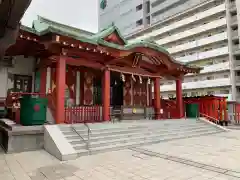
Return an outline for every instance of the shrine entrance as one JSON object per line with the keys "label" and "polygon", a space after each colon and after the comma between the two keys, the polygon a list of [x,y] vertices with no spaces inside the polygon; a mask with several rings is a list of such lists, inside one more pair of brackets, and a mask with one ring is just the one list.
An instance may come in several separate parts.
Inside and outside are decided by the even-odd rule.
{"label": "shrine entrance", "polygon": [[120,74],[115,72],[111,72],[111,80],[110,84],[111,88],[110,93],[111,91],[110,99],[111,97],[111,106],[115,109],[120,109],[123,104],[123,96],[124,98],[123,93],[123,82],[120,77]]}

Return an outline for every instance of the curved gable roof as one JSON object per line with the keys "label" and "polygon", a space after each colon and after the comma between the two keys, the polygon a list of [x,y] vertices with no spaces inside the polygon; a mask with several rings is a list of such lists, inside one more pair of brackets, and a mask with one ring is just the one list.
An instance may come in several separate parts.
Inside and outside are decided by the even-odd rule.
{"label": "curved gable roof", "polygon": [[[117,49],[123,51],[130,51],[134,53],[139,51],[139,49],[145,49],[143,53],[149,51],[154,51],[155,53],[159,53],[164,55],[167,56],[171,63],[181,66],[181,68],[189,68],[195,72],[199,72],[202,68],[194,66],[191,66],[186,63],[182,63],[178,61],[175,60],[166,49],[156,43],[156,42],[148,40],[137,40],[129,42],[122,36],[118,28],[113,24],[107,28],[102,30],[102,31],[94,35],[86,36],[83,32],[82,34],[80,29],[76,31],[76,28],[72,28],[68,26],[62,27],[58,26],[54,26],[50,23],[43,22],[43,21],[41,17],[37,20],[33,21],[33,25],[32,28],[30,28],[22,26],[22,30],[35,34],[39,36],[45,35],[49,33],[52,33],[64,36],[67,36],[79,41],[96,45],[99,45]],[[110,39],[106,40],[107,37],[111,36],[112,35],[118,38],[123,42],[122,44],[116,43]]]}

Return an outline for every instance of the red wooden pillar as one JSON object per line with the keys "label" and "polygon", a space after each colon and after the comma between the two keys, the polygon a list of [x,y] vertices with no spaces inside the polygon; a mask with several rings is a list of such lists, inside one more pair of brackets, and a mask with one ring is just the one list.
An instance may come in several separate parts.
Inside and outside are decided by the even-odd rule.
{"label": "red wooden pillar", "polygon": [[176,98],[177,108],[178,110],[179,118],[183,118],[184,116],[184,109],[183,105],[182,90],[182,80],[178,79],[176,81]]}
{"label": "red wooden pillar", "polygon": [[102,98],[103,98],[102,100],[103,104],[102,113],[103,117],[103,121],[110,121],[110,71],[107,69],[105,69],[103,74],[103,78],[102,82],[103,86],[102,90],[103,92]]}
{"label": "red wooden pillar", "polygon": [[42,67],[40,70],[40,90],[41,96],[44,96],[46,93],[46,88],[47,74],[47,67]]}
{"label": "red wooden pillar", "polygon": [[148,104],[151,108],[153,106],[152,99],[152,83],[150,83],[148,87],[149,88],[148,93],[149,91],[148,97],[149,95],[149,104]]}
{"label": "red wooden pillar", "polygon": [[80,72],[80,105],[84,105],[84,90],[85,80],[85,76],[84,78],[85,73],[82,69]]}
{"label": "red wooden pillar", "polygon": [[60,56],[57,62],[56,73],[56,112],[55,117],[57,125],[58,124],[64,123],[65,117],[65,110],[64,103],[65,97],[66,73],[66,57]]}
{"label": "red wooden pillar", "polygon": [[155,78],[154,83],[154,103],[155,101],[154,105],[155,113],[155,118],[156,120],[160,119],[160,110],[161,106],[160,95],[160,78]]}

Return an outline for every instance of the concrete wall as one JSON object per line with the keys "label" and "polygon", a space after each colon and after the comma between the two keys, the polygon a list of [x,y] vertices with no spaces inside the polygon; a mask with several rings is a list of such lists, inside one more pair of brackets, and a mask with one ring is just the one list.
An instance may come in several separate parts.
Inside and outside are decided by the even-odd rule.
{"label": "concrete wall", "polygon": [[0,80],[1,84],[0,89],[0,97],[6,97],[7,95],[7,90],[11,88],[13,88],[13,81],[11,77],[13,77],[12,75],[16,74],[19,75],[27,75],[32,76],[33,74],[34,69],[35,61],[33,57],[25,58],[22,56],[15,56],[13,62],[13,67],[9,68],[5,67],[0,67]]}
{"label": "concrete wall", "polygon": [[124,0],[120,1],[114,0],[116,1],[107,1],[107,6],[103,11],[100,7],[99,12],[99,16],[100,14],[99,21],[99,25],[100,29],[106,28],[108,26],[112,24],[113,21],[116,25],[117,25],[121,32],[125,34],[131,33],[136,30],[134,29],[137,27],[136,22],[137,21],[143,18],[143,9],[138,11],[136,11],[136,7],[141,4],[143,4],[143,0]]}
{"label": "concrete wall", "polygon": [[[240,1],[238,0],[236,0],[237,13],[238,23],[238,27],[240,27]],[[238,28],[238,34],[240,35],[240,28]],[[238,37],[240,38],[240,36]]]}

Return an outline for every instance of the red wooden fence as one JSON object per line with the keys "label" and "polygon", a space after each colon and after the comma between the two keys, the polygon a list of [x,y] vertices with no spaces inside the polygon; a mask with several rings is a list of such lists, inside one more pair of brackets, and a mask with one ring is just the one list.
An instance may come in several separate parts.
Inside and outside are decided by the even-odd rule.
{"label": "red wooden fence", "polygon": [[89,123],[100,122],[102,121],[101,110],[101,106],[81,106],[79,107],[71,107],[65,108],[65,122],[66,124],[79,123]]}

